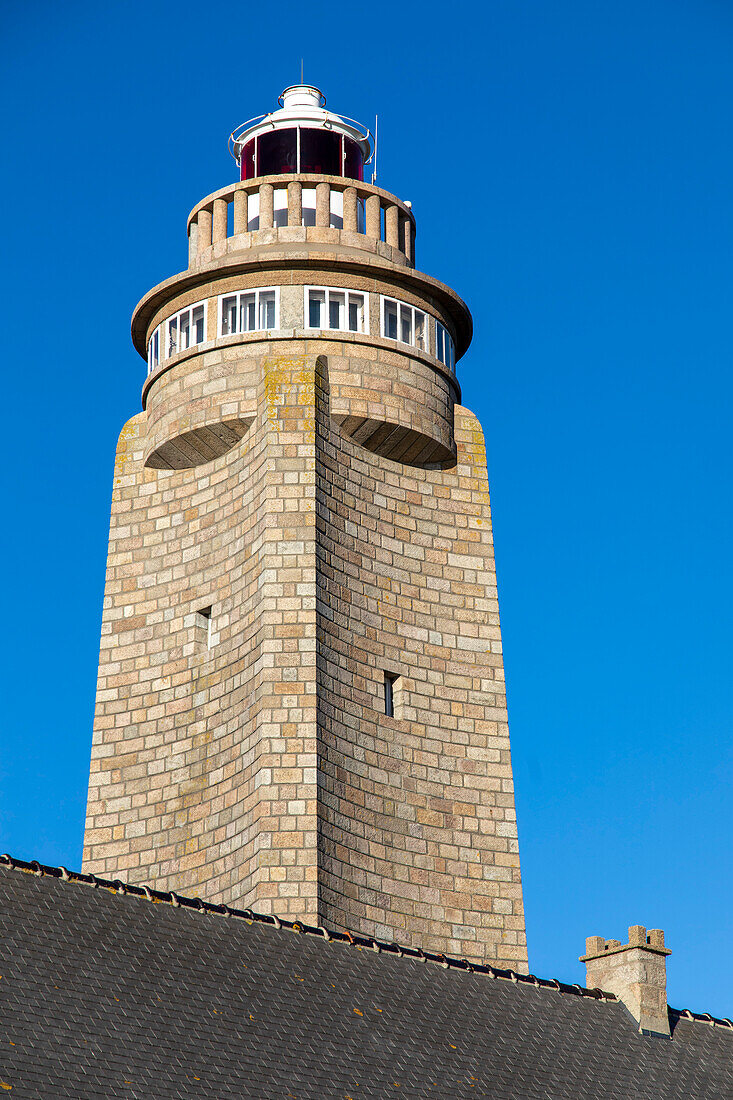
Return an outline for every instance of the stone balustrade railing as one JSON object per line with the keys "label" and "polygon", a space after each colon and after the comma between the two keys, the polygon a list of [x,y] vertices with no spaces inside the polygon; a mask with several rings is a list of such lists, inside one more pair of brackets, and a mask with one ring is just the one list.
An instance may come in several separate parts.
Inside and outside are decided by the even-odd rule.
{"label": "stone balustrade railing", "polygon": [[[346,233],[361,235],[371,242],[383,242],[410,267],[414,267],[415,218],[408,206],[391,194],[375,186],[340,177],[304,174],[267,176],[237,183],[208,196],[192,210],[188,220],[189,248],[189,265],[193,265],[203,252],[222,241],[248,232],[285,227],[307,227],[312,224],[319,229],[335,228]],[[315,190],[315,205],[303,206],[304,189],[311,200]]]}

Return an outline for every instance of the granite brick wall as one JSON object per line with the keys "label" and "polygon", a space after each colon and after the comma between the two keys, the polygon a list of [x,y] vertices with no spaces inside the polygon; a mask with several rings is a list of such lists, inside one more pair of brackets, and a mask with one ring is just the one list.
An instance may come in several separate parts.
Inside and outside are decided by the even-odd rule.
{"label": "granite brick wall", "polygon": [[[456,407],[457,464],[450,470],[411,468],[363,450],[330,423],[319,458],[317,483],[319,511],[318,566],[319,811],[322,857],[318,864],[324,922],[431,949],[525,969],[526,951],[484,438],[477,420],[467,409]],[[394,717],[384,714],[384,673],[396,678]]]}
{"label": "granite brick wall", "polygon": [[[334,925],[522,969],[526,960],[488,492],[482,434],[473,415],[456,407],[457,464],[450,469],[410,467],[366,450],[347,435],[331,413],[327,355],[264,355],[243,362],[240,381],[253,419],[248,431],[227,453],[193,469],[161,471],[144,467],[148,445],[145,413],[133,418],[122,432],[116,466],[84,864],[92,872]],[[384,671],[398,676],[395,717],[383,714]],[[219,400],[220,388],[214,379],[210,398]]]}
{"label": "granite brick wall", "polygon": [[[395,237],[395,204],[413,227],[412,214],[390,194],[370,187],[372,238],[360,232],[298,226],[244,233],[242,187],[210,195],[194,210],[190,267],[146,293],[133,316],[133,343],[143,357],[154,328],[190,304],[206,303],[203,342],[164,359],[143,386],[143,412],[124,425],[116,458],[84,855],[86,871],[342,928],[523,970],[527,965],[486,464],[481,428],[463,406],[455,374],[435,358],[438,321],[452,334],[459,357],[470,344],[472,321],[465,303],[447,286],[414,269]],[[310,285],[355,289],[366,296],[367,332],[307,330],[304,288]],[[278,330],[219,336],[219,295],[260,286],[278,287]],[[421,350],[381,336],[380,296],[388,295],[426,312],[429,346]],[[391,242],[378,240],[379,202],[384,206]],[[385,674],[393,678],[394,714],[385,714]],[[223,202],[234,201],[234,234],[228,237]]]}

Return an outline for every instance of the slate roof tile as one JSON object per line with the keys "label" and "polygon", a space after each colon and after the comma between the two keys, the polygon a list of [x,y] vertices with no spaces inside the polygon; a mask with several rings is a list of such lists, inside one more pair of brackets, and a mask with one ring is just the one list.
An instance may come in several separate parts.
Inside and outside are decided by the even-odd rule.
{"label": "slate roof tile", "polygon": [[422,963],[407,949],[374,951],[373,941],[293,933],[286,922],[278,930],[269,919],[228,919],[183,898],[181,905],[151,904],[134,887],[123,893],[89,887],[90,877],[24,873],[30,865],[7,864],[0,869],[0,1080],[12,1085],[12,1097],[156,1098],[342,1100],[488,1097],[492,1100],[683,1100],[733,1099],[733,1027],[672,1013],[673,1039],[639,1035],[633,1018],[614,997],[483,968],[464,969],[458,960]]}

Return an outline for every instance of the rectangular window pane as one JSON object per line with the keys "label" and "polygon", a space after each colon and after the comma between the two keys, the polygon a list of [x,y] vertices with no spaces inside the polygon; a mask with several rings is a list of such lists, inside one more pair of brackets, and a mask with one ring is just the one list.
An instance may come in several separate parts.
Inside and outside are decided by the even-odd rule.
{"label": "rectangular window pane", "polygon": [[154,370],[159,364],[159,348],[160,326],[154,332],[150,342],[149,357],[150,371]]}
{"label": "rectangular window pane", "polygon": [[403,343],[412,344],[412,312],[411,308],[404,305],[400,305],[400,334],[399,338]]}
{"label": "rectangular window pane", "polygon": [[384,707],[385,715],[392,717],[401,717],[396,712],[396,704],[398,700],[400,679],[397,675],[384,672]]}
{"label": "rectangular window pane", "polygon": [[168,324],[168,340],[167,355],[173,355],[178,349],[178,318],[176,317],[170,320]]}
{"label": "rectangular window pane", "polygon": [[275,329],[275,291],[269,291],[267,292],[260,292],[260,320],[259,329]]}
{"label": "rectangular window pane", "polygon": [[416,310],[414,312],[415,336],[414,342],[416,347],[422,350],[426,350],[426,332],[427,328],[426,321],[426,316],[422,311]]}
{"label": "rectangular window pane", "polygon": [[180,315],[180,325],[179,346],[180,350],[184,350],[190,347],[190,311],[187,310]]}
{"label": "rectangular window pane", "polygon": [[437,357],[442,362],[451,369],[453,369],[454,363],[454,352],[453,341],[445,327],[440,323],[436,321],[436,335]]}
{"label": "rectangular window pane", "polygon": [[259,136],[257,155],[258,159],[257,170],[258,175],[267,175],[297,172],[297,132],[295,128],[287,128],[264,133]]}
{"label": "rectangular window pane", "polygon": [[338,293],[331,291],[329,294],[329,327],[332,329],[340,329],[344,328],[344,311],[345,297],[343,293]]}
{"label": "rectangular window pane", "polygon": [[341,176],[342,172],[341,159],[341,136],[331,130],[305,128],[301,128],[300,135],[300,172]]}
{"label": "rectangular window pane", "polygon": [[364,332],[364,299],[362,295],[357,295],[351,294],[349,297],[349,330],[357,332]]}
{"label": "rectangular window pane", "polygon": [[325,303],[325,291],[309,291],[309,326],[312,328],[323,328],[322,320]]}
{"label": "rectangular window pane", "polygon": [[202,304],[193,310],[192,319],[194,334],[194,338],[193,342],[197,344],[203,342],[204,338],[204,308]]}
{"label": "rectangular window pane", "polygon": [[222,325],[221,330],[223,335],[234,334],[237,330],[237,301],[236,296],[231,296],[226,298],[222,299]]}
{"label": "rectangular window pane", "polygon": [[240,295],[240,331],[247,332],[255,330],[256,326],[256,297],[254,293]]}
{"label": "rectangular window pane", "polygon": [[388,299],[384,299],[384,335],[388,338],[393,339],[397,339],[398,335],[397,312],[397,303]]}

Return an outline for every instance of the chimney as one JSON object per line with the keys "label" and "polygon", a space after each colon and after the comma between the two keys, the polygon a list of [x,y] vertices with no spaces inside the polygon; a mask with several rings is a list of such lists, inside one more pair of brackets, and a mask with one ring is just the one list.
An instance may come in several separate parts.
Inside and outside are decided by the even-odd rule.
{"label": "chimney", "polygon": [[601,989],[616,994],[639,1023],[639,1032],[670,1036],[666,988],[666,956],[671,953],[664,945],[664,932],[656,928],[647,932],[645,927],[638,925],[629,927],[629,942],[624,945],[615,940],[606,940],[601,937],[591,937],[586,940],[586,954],[579,959],[587,965],[587,987]]}

